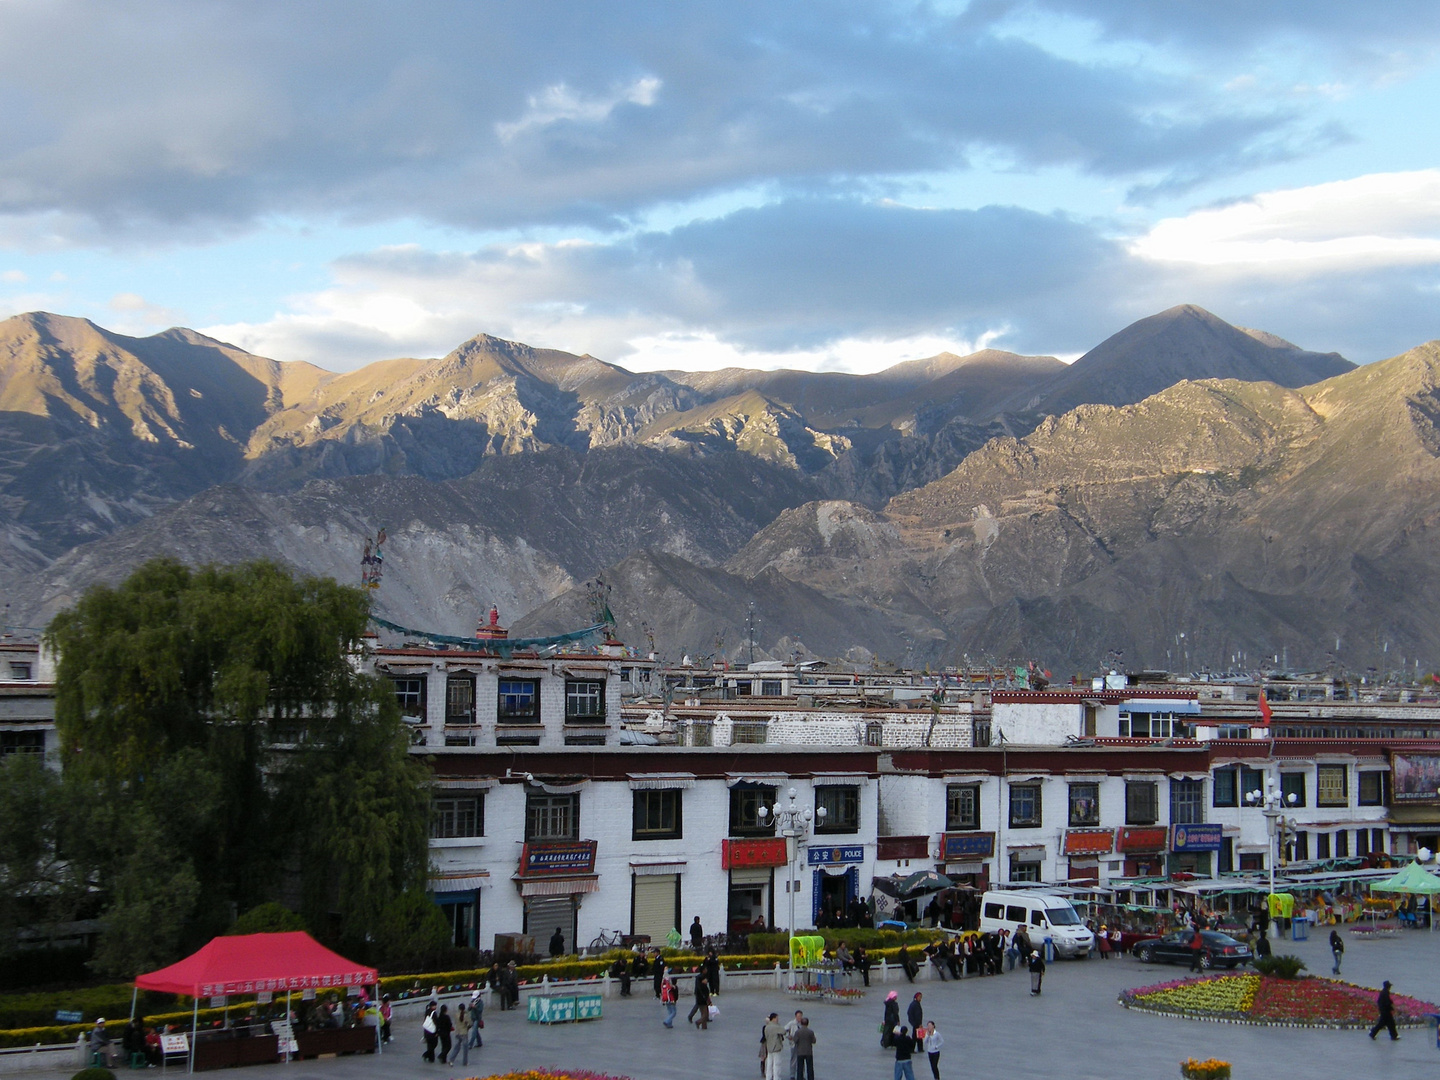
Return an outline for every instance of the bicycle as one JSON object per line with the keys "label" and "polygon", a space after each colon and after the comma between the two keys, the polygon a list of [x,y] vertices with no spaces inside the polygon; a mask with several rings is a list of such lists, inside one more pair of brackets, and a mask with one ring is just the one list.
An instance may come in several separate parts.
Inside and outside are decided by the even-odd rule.
{"label": "bicycle", "polygon": [[602,927],[598,935],[591,941],[586,952],[597,953],[602,953],[623,947],[625,935],[619,930],[608,930]]}

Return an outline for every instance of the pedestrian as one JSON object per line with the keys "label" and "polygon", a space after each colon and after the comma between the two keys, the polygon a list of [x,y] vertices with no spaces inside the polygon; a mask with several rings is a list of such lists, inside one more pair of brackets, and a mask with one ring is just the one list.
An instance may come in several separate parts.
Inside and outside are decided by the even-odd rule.
{"label": "pedestrian", "polygon": [[881,1026],[881,1048],[888,1048],[892,1046],[894,1029],[899,1023],[899,1016],[898,993],[891,990],[886,996]]}
{"label": "pedestrian", "polygon": [[389,1043],[391,1039],[391,1027],[393,1012],[390,995],[386,993],[382,997],[380,1008],[381,1020],[381,1031],[382,1043]]}
{"label": "pedestrian", "polygon": [[1341,974],[1341,966],[1344,950],[1344,943],[1337,930],[1332,929],[1329,936],[1329,943],[1334,961],[1332,973],[1337,976]]}
{"label": "pedestrian", "polygon": [[457,1057],[461,1059],[461,1065],[468,1065],[468,1055],[470,1047],[470,1035],[473,1023],[472,1014],[463,1003],[458,1005],[454,1021],[455,1033],[455,1047],[450,1056],[450,1064],[454,1064]]}
{"label": "pedestrian", "polygon": [[893,1037],[893,1043],[895,1051],[895,1063],[893,1076],[894,1080],[915,1080],[913,1071],[912,1058],[915,1042],[906,1026],[900,1025],[895,1030]]}
{"label": "pedestrian", "polygon": [[783,1054],[786,1046],[786,1039],[784,1029],[778,1021],[778,1013],[771,1012],[762,1031],[762,1049],[764,1053],[765,1080],[781,1080]]}
{"label": "pedestrian", "polygon": [[871,963],[867,950],[862,946],[857,945],[854,956],[855,968],[860,971],[865,987],[869,987]]}
{"label": "pedestrian", "polygon": [[1191,961],[1190,972],[1203,971],[1204,945],[1204,939],[1201,931],[1197,928],[1193,930],[1189,945],[1191,952]]}
{"label": "pedestrian", "polygon": [[663,1026],[672,1029],[677,1010],[678,988],[673,979],[665,979],[661,985],[660,994],[664,1015]]}
{"label": "pedestrian", "polygon": [[907,1018],[911,1031],[919,1035],[924,1027],[924,1022],[922,1000],[922,992],[916,992],[907,1008]]}
{"label": "pedestrian", "polygon": [[1031,974],[1031,996],[1037,996],[1041,994],[1042,983],[1046,965],[1041,953],[1037,949],[1030,954],[1029,970]]}
{"label": "pedestrian", "polygon": [[1390,991],[1391,984],[1388,980],[1383,982],[1382,987],[1377,999],[1378,1018],[1376,1024],[1369,1030],[1369,1039],[1374,1040],[1380,1029],[1384,1028],[1388,1030],[1392,1041],[1397,1041],[1400,1037],[1396,1030],[1394,1018],[1393,1003]]}
{"label": "pedestrian", "polygon": [[422,1060],[431,1063],[435,1063],[435,1052],[438,1040],[436,1013],[432,1003],[427,1003],[424,1016],[422,1020],[422,1035],[425,1048],[422,1054]]}
{"label": "pedestrian", "polygon": [[802,1010],[796,1010],[792,1019],[785,1026],[786,1039],[790,1046],[790,1067],[789,1072],[790,1080],[796,1080],[796,1067],[797,1049],[794,1038],[801,1027],[803,1016]]}
{"label": "pedestrian", "polygon": [[707,951],[706,956],[700,967],[705,974],[712,999],[719,994],[721,965],[716,950],[712,948]]}
{"label": "pedestrian", "polygon": [[453,1019],[448,1012],[448,1005],[442,1004],[435,1019],[435,1025],[440,1047],[440,1054],[439,1059],[442,1064],[446,1062],[450,1054],[452,1043],[452,1034],[454,1027]]}
{"label": "pedestrian", "polygon": [[939,1063],[940,1051],[944,1041],[942,1035],[938,1032],[934,1020],[926,1021],[923,1043],[923,1048],[927,1054],[932,1074],[933,1080],[940,1080]]}
{"label": "pedestrian", "polygon": [[815,1076],[813,1059],[814,1049],[818,1039],[811,1027],[809,1017],[801,1017],[799,1029],[796,1034],[794,1042],[796,1065],[796,1080],[814,1080]]}
{"label": "pedestrian", "polygon": [[704,931],[699,917],[697,914],[693,919],[691,926],[689,928],[689,935],[692,948],[697,952],[702,952],[704,943]]}
{"label": "pedestrian", "polygon": [[662,998],[662,984],[665,977],[665,967],[661,954],[657,951],[652,960],[652,968],[654,995],[657,1000]]}
{"label": "pedestrian", "polygon": [[[694,992],[695,996],[695,1004],[686,1020],[693,1022],[702,1030],[708,1030],[709,1017],[710,997],[708,981],[702,972],[696,975]],[[694,1020],[698,1012],[699,1020]]]}
{"label": "pedestrian", "polygon": [[481,990],[477,985],[472,991],[469,1009],[469,1016],[471,1023],[469,1031],[466,1060],[468,1064],[468,1048],[483,1048],[483,1039],[481,1032],[484,1027],[483,1013],[484,1009],[484,1002]]}
{"label": "pedestrian", "polygon": [[1108,931],[1108,927],[1102,923],[1096,936],[1099,955],[1102,960],[1109,960],[1111,952],[1111,943]]}
{"label": "pedestrian", "polygon": [[552,960],[564,956],[566,952],[565,941],[562,928],[557,926],[555,932],[550,940],[549,947],[549,954]]}

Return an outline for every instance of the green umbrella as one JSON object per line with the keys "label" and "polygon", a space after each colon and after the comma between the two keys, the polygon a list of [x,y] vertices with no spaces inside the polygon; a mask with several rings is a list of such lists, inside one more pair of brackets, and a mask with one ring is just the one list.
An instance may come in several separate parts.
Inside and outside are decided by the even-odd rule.
{"label": "green umbrella", "polygon": [[915,894],[936,891],[949,887],[954,884],[950,878],[933,870],[923,870],[911,874],[900,882],[899,888],[902,896],[909,896]]}
{"label": "green umbrella", "polygon": [[[1432,896],[1440,892],[1440,879],[1423,869],[1418,862],[1412,862],[1392,877],[1370,884],[1371,891],[1417,894]],[[1431,906],[1430,929],[1434,929],[1435,919],[1434,902]]]}

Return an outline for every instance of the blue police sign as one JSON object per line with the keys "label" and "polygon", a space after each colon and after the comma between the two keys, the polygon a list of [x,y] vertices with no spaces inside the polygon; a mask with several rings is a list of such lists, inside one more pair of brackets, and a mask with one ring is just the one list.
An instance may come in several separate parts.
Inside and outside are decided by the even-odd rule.
{"label": "blue police sign", "polygon": [[812,844],[808,849],[807,861],[808,865],[830,865],[857,864],[864,862],[864,845],[817,846]]}

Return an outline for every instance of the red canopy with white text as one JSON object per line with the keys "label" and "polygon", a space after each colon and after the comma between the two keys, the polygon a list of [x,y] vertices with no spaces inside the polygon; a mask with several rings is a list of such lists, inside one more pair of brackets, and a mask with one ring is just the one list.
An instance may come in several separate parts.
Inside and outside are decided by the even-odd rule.
{"label": "red canopy with white text", "polygon": [[303,931],[218,937],[191,956],[165,968],[136,977],[135,985],[142,989],[197,997],[370,985],[377,981],[377,971],[357,964],[322,946]]}

